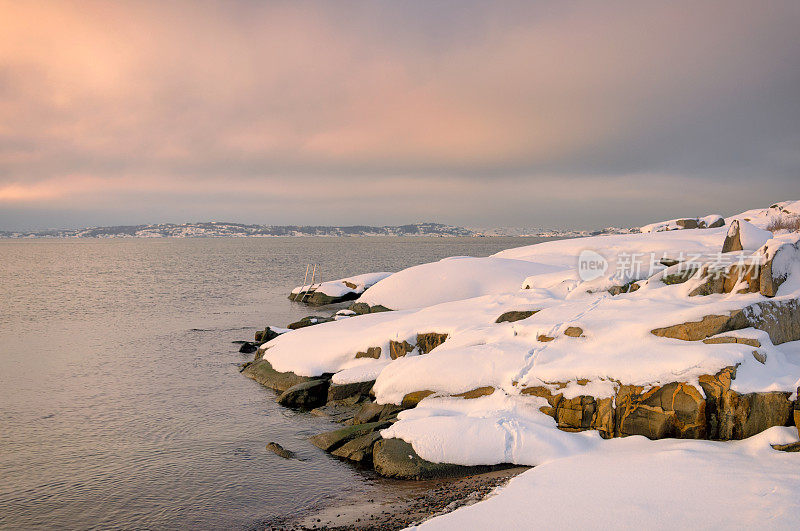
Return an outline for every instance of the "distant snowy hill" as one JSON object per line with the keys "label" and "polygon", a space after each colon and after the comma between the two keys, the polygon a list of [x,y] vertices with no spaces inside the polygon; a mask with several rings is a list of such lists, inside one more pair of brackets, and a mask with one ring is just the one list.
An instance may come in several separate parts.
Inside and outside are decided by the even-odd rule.
{"label": "distant snowy hill", "polygon": [[518,236],[554,236],[567,237],[614,233],[636,232],[638,229],[623,229],[609,228],[594,232],[565,230],[525,229],[508,228],[494,229],[471,229],[435,223],[419,223],[396,226],[284,226],[256,225],[224,222],[199,222],[199,223],[165,224],[95,227],[76,229],[50,229],[35,231],[0,231],[0,238],[146,238],[172,237],[176,238],[193,237],[263,237],[296,236],[328,236],[332,237],[353,236]]}

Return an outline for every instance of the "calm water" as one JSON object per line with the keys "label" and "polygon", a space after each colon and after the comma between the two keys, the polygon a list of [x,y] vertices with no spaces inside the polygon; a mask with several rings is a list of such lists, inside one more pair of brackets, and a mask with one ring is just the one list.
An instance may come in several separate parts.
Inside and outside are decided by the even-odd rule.
{"label": "calm water", "polygon": [[[333,427],[327,420],[277,407],[273,393],[239,374],[237,365],[252,356],[239,354],[232,340],[251,339],[254,331],[268,324],[282,325],[314,312],[285,298],[290,288],[302,282],[306,262],[319,262],[325,279],[384,269],[390,271],[454,255],[484,256],[506,248],[542,241],[533,238],[277,238],[273,239],[80,240],[0,240],[0,527],[139,528],[212,527],[243,528],[274,517],[302,513],[344,495],[373,494],[386,487],[369,472],[360,472],[311,446],[306,437]],[[263,449],[272,439],[297,452],[301,460],[283,460]]]}

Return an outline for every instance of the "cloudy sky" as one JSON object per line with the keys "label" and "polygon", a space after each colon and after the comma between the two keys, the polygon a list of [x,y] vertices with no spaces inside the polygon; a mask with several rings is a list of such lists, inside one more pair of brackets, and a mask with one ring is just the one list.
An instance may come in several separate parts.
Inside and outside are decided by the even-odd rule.
{"label": "cloudy sky", "polygon": [[800,195],[800,1],[474,2],[470,1],[272,2],[247,1],[193,2],[0,0],[0,229],[218,220],[273,224],[385,224],[432,221],[473,226],[589,227],[638,224],[683,215],[728,214]]}

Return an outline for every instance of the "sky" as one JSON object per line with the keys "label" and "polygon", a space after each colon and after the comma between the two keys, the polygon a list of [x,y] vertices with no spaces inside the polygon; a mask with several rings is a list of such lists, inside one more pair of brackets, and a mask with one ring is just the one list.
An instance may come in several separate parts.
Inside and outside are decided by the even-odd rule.
{"label": "sky", "polygon": [[675,217],[733,213],[800,196],[800,1],[782,1],[469,1],[423,0],[352,2],[254,1],[71,1],[0,0],[0,230],[212,220],[267,224],[397,224],[426,221],[477,227],[595,228],[605,226],[632,226]]}

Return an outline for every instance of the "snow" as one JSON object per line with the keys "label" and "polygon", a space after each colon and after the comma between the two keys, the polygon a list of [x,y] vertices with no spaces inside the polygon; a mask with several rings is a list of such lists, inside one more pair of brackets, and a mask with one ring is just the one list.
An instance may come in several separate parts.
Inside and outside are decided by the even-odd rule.
{"label": "snow", "polygon": [[482,258],[464,257],[451,257],[437,262],[411,267],[393,275],[374,285],[363,294],[359,301],[374,305],[379,304],[394,310],[425,307],[440,303],[511,291],[519,289],[523,280],[530,275],[548,273],[565,268],[527,261],[493,257]]}
{"label": "snow", "polygon": [[653,442],[639,436],[603,441],[587,451],[579,451],[568,457],[550,460],[522,474],[484,501],[435,518],[419,526],[423,530],[502,529],[538,528],[547,529],[796,529],[800,514],[800,454],[780,452],[772,449],[770,445],[796,441],[796,428],[774,427],[745,441],[719,442],[665,439]]}
{"label": "snow", "polygon": [[[731,388],[740,393],[775,391],[794,393],[800,383],[800,340],[774,346],[765,331],[748,329],[719,334],[758,340],[759,348],[736,342],[711,344],[654,336],[653,329],[720,315],[764,301],[782,301],[800,298],[800,253],[797,233],[771,233],[765,229],[775,217],[800,208],[800,202],[785,202],[774,208],[753,210],[728,219],[740,219],[740,237],[746,250],[725,255],[734,262],[755,255],[774,258],[773,272],[789,276],[771,300],[758,293],[689,296],[701,276],[680,284],[663,284],[662,277],[680,267],[662,265],[663,258],[707,264],[717,260],[729,228],[669,230],[553,241],[504,251],[487,258],[456,257],[409,268],[375,282],[359,299],[371,305],[381,304],[396,311],[348,317],[283,334],[262,346],[261,354],[278,370],[309,376],[331,373],[336,384],[375,380],[373,390],[377,403],[400,403],[409,392],[431,391],[415,408],[405,411],[381,435],[406,440],[424,460],[468,465],[510,463],[537,466],[514,480],[494,498],[425,523],[429,528],[518,527],[681,527],[793,527],[800,514],[800,455],[777,453],[768,444],[796,441],[796,428],[773,428],[746,441],[722,443],[705,441],[649,440],[639,437],[603,440],[597,431],[569,432],[559,430],[553,418],[539,410],[547,401],[522,392],[533,385],[562,393],[567,400],[579,396],[614,397],[620,383],[651,387],[679,381],[699,387],[698,378],[731,366],[738,366]],[[417,349],[393,361],[389,354],[390,341],[417,343],[417,334],[444,333],[448,339],[424,355]],[[587,278],[579,261],[589,253],[606,263],[596,278]],[[495,323],[507,311],[536,311],[529,317],[513,322]],[[638,290],[613,296],[606,290],[636,280]],[[452,396],[489,386],[492,394],[470,399]],[[382,349],[379,359],[354,357],[372,346]],[[570,326],[582,329],[577,338],[565,334]]]}
{"label": "snow", "polygon": [[773,237],[772,233],[744,220],[740,220],[739,225],[740,242],[745,250],[751,250],[753,251],[760,248],[769,240]]}
{"label": "snow", "polygon": [[686,230],[679,226],[677,222],[683,220],[695,220],[699,226],[705,228],[722,219],[722,216],[716,214],[712,214],[703,217],[695,218],[678,218],[666,221],[658,222],[643,226],[639,229],[641,233],[647,233],[668,231],[677,230]]}
{"label": "snow", "polygon": [[[315,291],[334,297],[341,297],[351,293],[361,294],[369,287],[393,274],[389,272],[374,272],[336,280],[323,282],[319,284],[313,284],[317,287]],[[296,294],[301,291],[307,291],[313,286],[309,285],[295,287],[292,291],[291,294]],[[348,283],[356,287],[348,286]]]}

